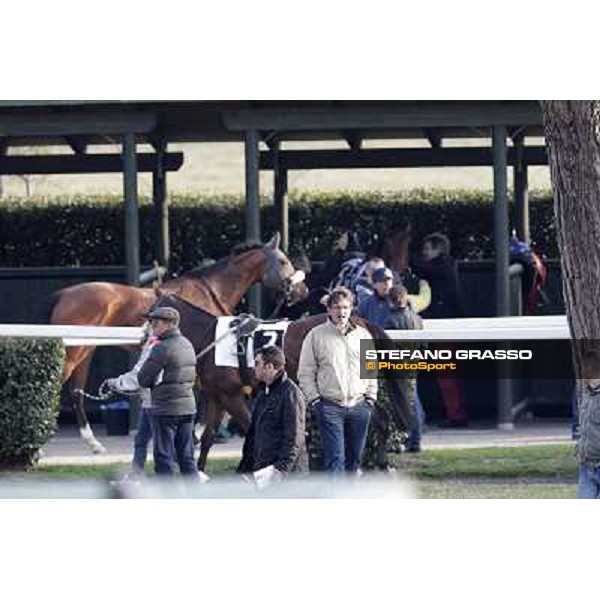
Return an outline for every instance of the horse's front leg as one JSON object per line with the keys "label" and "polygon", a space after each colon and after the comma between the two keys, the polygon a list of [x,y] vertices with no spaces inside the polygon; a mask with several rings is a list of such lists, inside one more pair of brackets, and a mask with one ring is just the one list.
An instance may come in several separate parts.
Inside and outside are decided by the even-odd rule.
{"label": "horse's front leg", "polygon": [[224,413],[223,409],[218,408],[213,395],[207,393],[206,404],[205,424],[200,441],[200,454],[197,462],[197,466],[200,471],[205,471],[208,456],[210,449],[214,443],[216,435],[216,429],[222,418]]}
{"label": "horse's front leg", "polygon": [[91,449],[94,454],[106,453],[106,448],[96,439],[88,421],[84,406],[84,398],[82,392],[85,388],[91,361],[93,354],[93,349],[74,369],[69,380],[68,392],[77,421],[81,438]]}

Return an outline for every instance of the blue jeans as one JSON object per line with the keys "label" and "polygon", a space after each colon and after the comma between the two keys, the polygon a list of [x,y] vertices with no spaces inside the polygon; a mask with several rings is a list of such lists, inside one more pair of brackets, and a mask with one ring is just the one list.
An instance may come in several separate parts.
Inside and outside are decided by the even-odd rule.
{"label": "blue jeans", "polygon": [[150,409],[142,408],[140,412],[137,430],[134,440],[134,454],[132,462],[132,470],[137,473],[143,473],[147,455],[147,447],[153,436],[152,430],[153,428],[152,415]]}
{"label": "blue jeans", "polygon": [[193,432],[194,414],[189,415],[177,416],[154,415],[154,450],[155,474],[169,476],[175,474],[177,464],[182,475],[197,476],[198,473],[194,456]]}
{"label": "blue jeans", "polygon": [[579,474],[579,479],[577,495],[578,499],[600,499],[600,466],[584,463],[580,463]]}
{"label": "blue jeans", "polygon": [[359,468],[366,441],[372,408],[366,401],[359,402],[356,406],[350,407],[343,406],[336,402],[321,398],[313,407],[313,412],[321,438],[325,470],[333,473],[356,472]]}
{"label": "blue jeans", "polygon": [[579,414],[577,394],[577,383],[573,387],[571,395],[572,416],[571,429],[571,436],[574,441],[578,440],[580,436],[579,427]]}
{"label": "blue jeans", "polygon": [[423,429],[425,422],[425,413],[415,385],[414,395],[411,403],[414,413],[414,420],[413,425],[410,430],[407,442],[407,449],[413,449],[420,448],[420,446]]}

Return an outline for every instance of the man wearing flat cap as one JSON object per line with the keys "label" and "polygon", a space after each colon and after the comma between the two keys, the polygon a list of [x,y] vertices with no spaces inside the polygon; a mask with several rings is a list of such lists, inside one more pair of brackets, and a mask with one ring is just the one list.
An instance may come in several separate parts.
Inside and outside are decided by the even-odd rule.
{"label": "man wearing flat cap", "polygon": [[182,335],[179,329],[180,314],[174,307],[158,307],[147,314],[152,334],[158,339],[138,373],[138,381],[141,388],[151,388],[151,408],[154,426],[154,461],[156,475],[174,475],[176,463],[182,475],[198,477],[198,472],[195,461],[192,432],[194,417],[196,409],[193,388],[196,376],[196,358],[194,349],[189,340]]}

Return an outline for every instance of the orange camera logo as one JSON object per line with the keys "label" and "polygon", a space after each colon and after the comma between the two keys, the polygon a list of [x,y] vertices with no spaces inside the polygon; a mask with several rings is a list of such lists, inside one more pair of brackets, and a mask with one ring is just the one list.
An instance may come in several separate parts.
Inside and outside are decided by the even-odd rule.
{"label": "orange camera logo", "polygon": [[376,363],[374,362],[366,362],[366,369],[369,370],[375,370],[376,368]]}

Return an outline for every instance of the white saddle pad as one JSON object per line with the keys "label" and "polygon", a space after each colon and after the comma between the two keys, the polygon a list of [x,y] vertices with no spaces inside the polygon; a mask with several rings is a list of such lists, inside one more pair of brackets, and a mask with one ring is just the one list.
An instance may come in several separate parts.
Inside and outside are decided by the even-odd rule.
{"label": "white saddle pad", "polygon": [[[232,321],[237,317],[219,317],[217,324],[215,335],[215,340],[219,340],[216,345],[215,350],[215,362],[216,366],[232,367],[238,368],[238,363],[235,331],[231,326]],[[282,348],[286,330],[290,322],[286,319],[272,323],[261,323],[253,334],[248,344],[249,364],[250,368],[254,366],[254,352],[260,348],[271,345],[276,345]],[[232,331],[229,335],[224,335],[227,331]]]}

